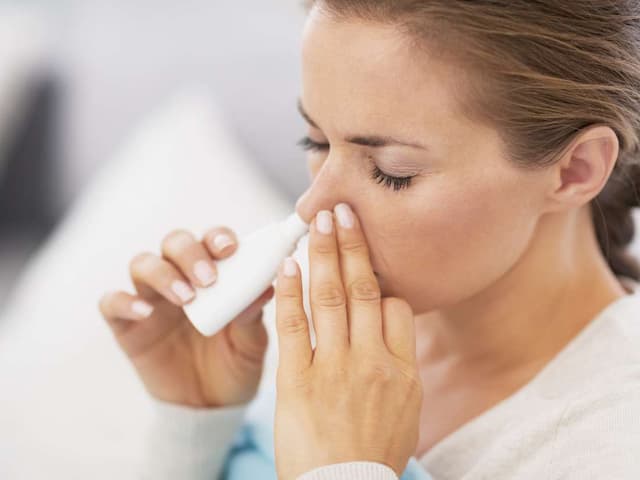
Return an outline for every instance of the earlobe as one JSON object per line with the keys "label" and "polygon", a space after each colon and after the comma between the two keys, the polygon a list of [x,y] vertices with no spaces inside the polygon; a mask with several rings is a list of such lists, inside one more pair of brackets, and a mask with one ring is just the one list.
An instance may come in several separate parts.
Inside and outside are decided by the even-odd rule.
{"label": "earlobe", "polygon": [[563,206],[581,206],[593,200],[603,189],[609,178],[617,160],[619,149],[618,139],[614,131],[608,126],[593,126],[581,133],[574,141],[572,145],[556,165],[555,174],[557,187],[553,193],[554,201]]}

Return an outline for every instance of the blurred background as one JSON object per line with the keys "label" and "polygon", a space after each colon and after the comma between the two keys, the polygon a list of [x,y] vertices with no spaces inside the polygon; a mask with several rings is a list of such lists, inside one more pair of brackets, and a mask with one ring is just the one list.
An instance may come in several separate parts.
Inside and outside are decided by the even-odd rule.
{"label": "blurred background", "polygon": [[134,291],[127,273],[129,260],[139,251],[159,250],[161,239],[173,228],[187,228],[198,234],[215,225],[228,225],[241,235],[289,213],[309,182],[304,157],[296,143],[306,130],[295,106],[300,90],[299,47],[304,15],[300,0],[185,0],[180,2],[165,0],[0,0],[0,479],[133,479],[151,409],[144,391],[98,312],[98,300],[107,289]]}
{"label": "blurred background", "polygon": [[[303,154],[295,144],[306,128],[295,107],[300,91],[299,47],[304,15],[300,0],[22,0],[10,2],[0,0],[0,479],[133,479],[144,444],[144,434],[152,415],[149,400],[129,364],[116,345],[99,312],[98,301],[107,290],[134,290],[128,275],[128,261],[140,251],[159,251],[161,239],[174,228],[187,228],[198,234],[215,225],[227,225],[241,235],[287,215],[310,182]],[[263,418],[273,413],[272,377],[277,358],[271,340],[261,387],[249,414]],[[265,316],[273,315],[273,301],[266,307]],[[636,252],[640,252],[640,238],[635,239]],[[273,337],[273,324],[266,325]]]}
{"label": "blurred background", "polygon": [[14,277],[37,246],[72,204],[96,170],[107,162],[135,125],[172,94],[196,84],[207,88],[224,118],[226,128],[246,153],[284,193],[294,197],[302,191],[307,180],[305,167],[294,141],[303,130],[294,104],[299,90],[298,47],[303,14],[300,0],[243,1],[203,0],[172,1],[166,0],[22,0],[0,3],[0,275],[0,300],[8,296]]}

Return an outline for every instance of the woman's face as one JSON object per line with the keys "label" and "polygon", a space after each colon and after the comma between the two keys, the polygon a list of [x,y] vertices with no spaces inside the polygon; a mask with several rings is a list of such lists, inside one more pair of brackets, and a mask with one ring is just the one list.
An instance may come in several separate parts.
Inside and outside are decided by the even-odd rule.
{"label": "woman's face", "polygon": [[[462,301],[488,287],[513,267],[527,249],[541,211],[545,179],[543,174],[519,170],[505,159],[497,130],[464,119],[456,104],[454,85],[461,71],[411,50],[404,37],[391,27],[352,21],[336,21],[314,9],[309,16],[303,39],[303,77],[300,104],[310,123],[308,134],[311,141],[321,145],[307,153],[313,183],[297,203],[297,211],[308,221],[321,209],[331,209],[341,201],[349,203],[360,218],[370,249],[371,260],[384,296],[398,296],[407,300],[417,314]],[[408,185],[401,183],[398,190],[382,176],[413,177]]]}

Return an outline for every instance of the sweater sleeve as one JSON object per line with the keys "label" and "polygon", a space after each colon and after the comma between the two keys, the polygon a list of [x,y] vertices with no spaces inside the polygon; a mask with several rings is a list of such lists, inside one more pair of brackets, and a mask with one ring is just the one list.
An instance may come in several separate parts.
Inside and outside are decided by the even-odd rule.
{"label": "sweater sleeve", "polygon": [[155,418],[149,430],[141,467],[141,477],[145,480],[183,479],[196,480],[214,480],[218,478],[223,468],[226,457],[233,443],[234,438],[244,419],[248,404],[229,406],[210,409],[199,409],[162,402],[154,399]]}
{"label": "sweater sleeve", "polygon": [[357,462],[346,462],[329,465],[317,468],[299,476],[297,480],[398,480],[398,477],[391,468],[383,464],[374,462],[359,461]]}

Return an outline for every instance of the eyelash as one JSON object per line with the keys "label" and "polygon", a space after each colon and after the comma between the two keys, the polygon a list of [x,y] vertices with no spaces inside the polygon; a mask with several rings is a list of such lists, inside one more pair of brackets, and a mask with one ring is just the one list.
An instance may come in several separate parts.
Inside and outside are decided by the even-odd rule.
{"label": "eyelash", "polygon": [[[384,188],[393,188],[394,191],[398,191],[404,188],[409,188],[411,184],[411,180],[415,177],[411,176],[407,177],[395,177],[384,173],[375,165],[374,165],[371,172],[371,177],[376,183],[380,184],[384,183]],[[326,151],[331,146],[326,143],[320,143],[313,141],[310,137],[306,136],[301,139],[297,144],[305,151],[314,151],[312,152]]]}

